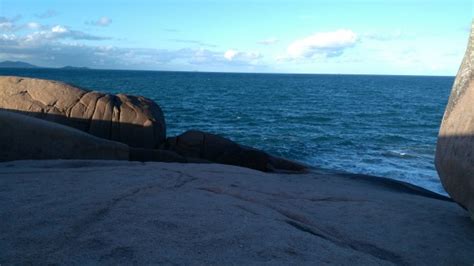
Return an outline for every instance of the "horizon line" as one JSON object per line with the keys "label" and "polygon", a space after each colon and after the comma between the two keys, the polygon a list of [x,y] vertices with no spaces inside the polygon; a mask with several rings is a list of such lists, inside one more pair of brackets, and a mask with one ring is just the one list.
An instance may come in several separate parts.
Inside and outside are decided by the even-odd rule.
{"label": "horizon line", "polygon": [[[153,72],[168,72],[191,73],[204,73],[227,74],[257,74],[280,75],[336,75],[369,76],[400,76],[423,77],[456,77],[456,75],[441,75],[419,74],[389,74],[357,73],[315,73],[293,72],[251,72],[241,71],[237,72],[227,71],[212,71],[190,70],[171,70],[149,69],[127,69],[117,68],[113,69],[107,68],[95,68],[84,66],[77,66],[69,65],[54,67],[49,66],[47,67],[35,65],[27,62],[21,61],[5,60],[0,62],[1,63],[5,62],[24,63],[34,66],[29,68],[27,67],[0,67],[0,71],[2,69],[49,69],[69,71],[73,71],[77,70],[84,71],[92,70],[105,71],[130,71]],[[72,67],[69,69],[63,69],[61,68]]]}

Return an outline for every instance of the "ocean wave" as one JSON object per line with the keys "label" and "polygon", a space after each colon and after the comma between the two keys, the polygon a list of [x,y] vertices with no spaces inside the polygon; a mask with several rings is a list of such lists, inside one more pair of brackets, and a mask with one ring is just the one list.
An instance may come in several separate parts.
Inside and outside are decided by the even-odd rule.
{"label": "ocean wave", "polygon": [[413,154],[410,154],[406,152],[400,151],[396,151],[388,150],[390,151],[383,152],[382,155],[386,157],[391,157],[402,158],[406,159],[417,158],[417,156]]}

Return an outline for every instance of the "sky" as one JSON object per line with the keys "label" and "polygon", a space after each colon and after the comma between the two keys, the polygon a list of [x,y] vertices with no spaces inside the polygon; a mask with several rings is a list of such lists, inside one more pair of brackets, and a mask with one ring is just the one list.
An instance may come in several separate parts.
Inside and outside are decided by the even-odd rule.
{"label": "sky", "polygon": [[253,0],[154,0],[76,1],[40,0],[0,0],[0,60],[22,61],[46,67],[81,66],[104,69],[162,70],[189,71],[287,73],[376,74],[411,75],[455,75],[465,50],[474,12],[473,0],[333,0]]}

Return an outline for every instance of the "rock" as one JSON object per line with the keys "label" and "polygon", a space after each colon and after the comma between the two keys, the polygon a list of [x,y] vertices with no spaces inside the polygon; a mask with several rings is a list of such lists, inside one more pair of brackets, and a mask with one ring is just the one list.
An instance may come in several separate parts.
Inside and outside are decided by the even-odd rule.
{"label": "rock", "polygon": [[181,162],[208,163],[208,161],[187,159],[172,151],[153,149],[133,148],[123,143],[100,138],[76,129],[72,127],[65,126],[61,124],[10,111],[0,110],[0,148],[0,161],[26,160],[33,159],[80,159],[113,160],[147,161],[168,162]]}
{"label": "rock", "polygon": [[5,265],[268,265],[472,265],[474,250],[474,228],[466,212],[445,197],[432,198],[428,192],[423,195],[409,186],[401,187],[399,181],[348,174],[343,175],[324,170],[295,175],[262,172],[228,165],[109,161],[62,160],[58,161],[20,161],[0,163],[0,264]]}
{"label": "rock", "polygon": [[211,162],[225,164],[235,165],[249,168],[267,172],[290,171],[305,171],[307,167],[298,163],[272,156],[260,150],[254,148],[241,145],[223,137],[213,134],[195,130],[190,130],[176,137],[168,138],[162,149],[173,151],[182,156],[188,158],[194,158],[203,159]]}
{"label": "rock", "polygon": [[38,79],[15,77],[0,77],[0,108],[18,112],[73,127],[101,138],[122,142],[132,147],[151,149],[157,148],[166,138],[166,128],[163,114],[159,106],[151,100],[145,98],[120,94],[114,95],[81,89],[61,82]]}
{"label": "rock", "polygon": [[74,128],[24,115],[7,111],[0,111],[0,161],[35,159],[90,159],[113,160],[129,160],[129,147],[125,144],[96,137]]}
{"label": "rock", "polygon": [[474,23],[471,27],[471,31],[467,49],[461,66],[457,74],[448,103],[442,122],[438,138],[435,161],[437,170],[444,188],[454,200],[469,211],[472,219],[474,220],[474,82],[473,78],[474,54]]}
{"label": "rock", "polygon": [[185,163],[189,161],[187,159],[172,151],[161,150],[157,149],[130,148],[130,161],[140,161],[144,162],[148,161],[171,162],[176,162]]}
{"label": "rock", "polygon": [[[114,95],[81,89],[61,82],[47,80],[6,76],[0,78],[0,110],[12,111],[61,124],[86,132],[97,137],[123,143],[128,145],[130,160],[147,161],[214,163],[231,164],[263,171],[304,171],[306,166],[287,160],[272,156],[260,150],[238,144],[228,139],[212,134],[196,131],[189,131],[179,136],[165,140],[166,134],[164,116],[159,106],[151,100],[145,98],[120,94]],[[94,157],[80,157],[83,155],[65,154],[57,155],[44,153],[45,158],[81,158],[94,159],[109,158],[101,155]],[[10,153],[6,158],[26,159],[32,157],[25,153],[14,156]],[[31,135],[23,133],[24,139],[32,139]],[[36,143],[37,147],[48,144]],[[44,138],[48,139],[46,132]]]}

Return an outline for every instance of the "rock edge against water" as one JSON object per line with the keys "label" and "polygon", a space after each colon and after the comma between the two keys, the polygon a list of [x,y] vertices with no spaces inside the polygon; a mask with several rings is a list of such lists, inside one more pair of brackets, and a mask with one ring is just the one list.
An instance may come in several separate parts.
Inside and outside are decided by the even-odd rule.
{"label": "rock edge against water", "polygon": [[[115,95],[86,90],[61,82],[39,79],[6,76],[0,78],[0,126],[5,129],[0,140],[1,151],[0,160],[41,159],[85,159],[128,160],[178,162],[197,162],[206,163],[213,162],[241,166],[268,172],[303,172],[308,168],[301,164],[273,156],[263,151],[238,144],[218,135],[195,130],[188,131],[179,136],[166,139],[166,128],[164,116],[159,106],[151,100],[140,96],[133,96],[121,94]],[[38,126],[41,130],[36,131],[28,123]],[[25,115],[35,118],[25,119]],[[15,120],[22,121],[15,125]],[[29,130],[22,129],[25,125]],[[34,121],[39,119],[44,121]]]}
{"label": "rock edge against water", "polygon": [[[230,264],[367,265],[471,265],[474,261],[474,228],[466,213],[448,198],[402,182],[382,178],[312,169],[233,142],[217,135],[198,131],[190,131],[176,137],[166,138],[164,118],[158,105],[145,98],[103,94],[86,91],[66,84],[42,80],[0,76],[0,161],[10,161],[0,163],[0,218],[0,264],[213,264],[226,265]],[[444,135],[451,137],[453,128],[468,124],[461,117],[472,118],[472,98],[464,102],[472,86],[472,72],[465,78],[472,61],[472,52],[468,52],[457,79],[443,123],[437,150],[437,167],[442,175],[443,184],[455,200],[472,211],[472,139],[443,142]],[[99,159],[97,160],[49,160],[23,161],[19,159]],[[182,162],[188,163],[131,162],[127,160]],[[262,171],[299,173],[299,175],[276,173],[269,174]],[[239,165],[247,168],[216,164],[211,162]],[[128,122],[134,130],[125,128]],[[471,126],[467,132],[474,133]]]}
{"label": "rock edge against water", "polygon": [[443,186],[448,193],[453,199],[470,212],[471,219],[474,220],[474,69],[474,20],[471,26],[471,31],[467,47],[462,63],[457,74],[440,128],[436,150],[435,164]]}

